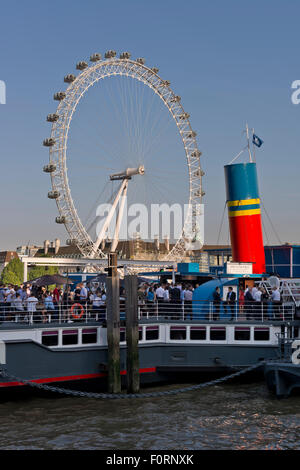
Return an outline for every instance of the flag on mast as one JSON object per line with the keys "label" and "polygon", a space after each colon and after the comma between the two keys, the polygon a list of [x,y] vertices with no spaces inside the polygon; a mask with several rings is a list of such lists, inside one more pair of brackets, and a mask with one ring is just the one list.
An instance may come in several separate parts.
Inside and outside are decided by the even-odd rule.
{"label": "flag on mast", "polygon": [[261,147],[262,143],[263,145],[263,140],[258,137],[257,135],[253,134],[253,136],[252,143],[258,147]]}

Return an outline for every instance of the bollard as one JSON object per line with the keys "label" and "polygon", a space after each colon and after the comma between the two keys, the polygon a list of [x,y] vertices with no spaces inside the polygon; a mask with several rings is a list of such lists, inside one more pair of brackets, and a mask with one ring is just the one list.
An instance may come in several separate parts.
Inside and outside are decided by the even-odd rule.
{"label": "bollard", "polygon": [[116,267],[117,265],[117,258],[115,254],[110,254],[109,259],[109,275],[106,280],[107,296],[107,331],[108,353],[108,389],[109,393],[121,393],[120,361],[120,316],[119,293],[119,278]]}
{"label": "bollard", "polygon": [[139,360],[139,351],[138,347],[139,337],[138,312],[138,279],[136,275],[126,275],[124,278],[125,282],[126,304],[125,302],[126,318],[126,332],[127,354],[127,389],[128,393],[138,393],[140,389]]}

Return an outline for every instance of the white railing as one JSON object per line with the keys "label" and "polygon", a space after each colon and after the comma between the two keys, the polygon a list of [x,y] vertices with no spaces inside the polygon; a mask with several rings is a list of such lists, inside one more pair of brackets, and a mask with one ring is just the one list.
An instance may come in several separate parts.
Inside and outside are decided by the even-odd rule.
{"label": "white railing", "polygon": [[[211,322],[222,321],[251,321],[262,322],[271,320],[282,321],[290,321],[295,319],[295,306],[292,304],[281,304],[269,302],[260,303],[256,302],[242,306],[237,303],[222,302],[217,304],[210,301],[180,301],[175,302],[161,301],[155,301],[151,302],[146,300],[139,302],[138,309],[138,318],[142,321],[146,320],[195,321],[207,321]],[[11,307],[6,307],[5,304],[0,305],[0,321],[2,324],[7,322],[14,323],[25,323],[29,324],[38,323],[57,323],[86,322],[102,322],[106,321],[107,317],[106,307],[105,303],[96,306],[86,302],[76,302],[66,305],[59,303],[60,304],[43,303],[39,302],[35,307],[35,311],[26,310],[26,305],[23,310],[19,311]],[[125,299],[120,299],[120,319],[125,321]]]}
{"label": "white railing", "polygon": [[139,305],[139,318],[142,319],[159,319],[163,318],[165,319],[187,321],[191,320],[202,321],[266,321],[270,320],[285,321],[290,321],[295,319],[295,306],[292,304],[287,305],[270,302],[254,302],[249,305],[240,306],[236,303],[231,303],[223,302],[216,304],[211,301],[196,301],[180,301],[176,303],[172,302],[155,302],[151,303],[147,302]]}

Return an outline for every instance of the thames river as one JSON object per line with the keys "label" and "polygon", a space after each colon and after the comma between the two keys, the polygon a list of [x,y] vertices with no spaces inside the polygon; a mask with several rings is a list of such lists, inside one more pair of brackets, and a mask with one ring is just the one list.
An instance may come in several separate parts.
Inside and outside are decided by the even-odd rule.
{"label": "thames river", "polygon": [[[0,418],[1,422],[0,449],[5,450],[21,449],[108,450],[226,450],[275,449],[291,450],[300,448],[300,396],[279,400],[271,396],[263,382],[252,384],[224,384],[201,390],[177,395],[157,398],[122,400],[97,400],[82,398],[58,397],[54,395],[50,397],[31,397],[0,403]],[[166,390],[175,386],[164,386],[158,390]]]}

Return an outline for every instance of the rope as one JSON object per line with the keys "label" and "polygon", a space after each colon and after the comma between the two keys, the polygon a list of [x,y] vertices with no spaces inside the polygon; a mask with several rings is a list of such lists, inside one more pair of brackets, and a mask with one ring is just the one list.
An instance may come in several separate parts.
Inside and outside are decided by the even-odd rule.
{"label": "rope", "polygon": [[226,200],[225,205],[223,211],[223,213],[220,226],[217,239],[217,244],[216,242],[217,246],[219,243],[221,232],[223,224],[225,212],[226,210],[227,202]]}
{"label": "rope", "polygon": [[271,218],[270,218],[266,209],[261,199],[262,206],[267,217],[269,221],[275,235],[275,236],[277,239],[280,245],[282,245],[282,242],[279,237],[272,222]]}
{"label": "rope", "polygon": [[99,393],[86,392],[78,391],[40,384],[8,374],[3,368],[0,372],[2,376],[35,388],[46,391],[68,395],[68,396],[81,397],[97,399],[117,399],[148,398],[152,398],[175,395],[181,393],[189,392],[197,390],[222,383],[245,374],[260,367],[268,361],[264,360],[244,369],[226,376],[207,382],[182,388],[167,391],[143,393],[127,394],[123,393],[119,394]]}

